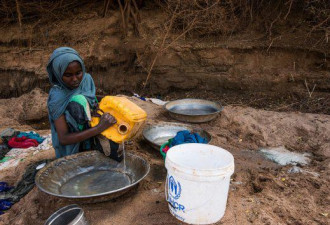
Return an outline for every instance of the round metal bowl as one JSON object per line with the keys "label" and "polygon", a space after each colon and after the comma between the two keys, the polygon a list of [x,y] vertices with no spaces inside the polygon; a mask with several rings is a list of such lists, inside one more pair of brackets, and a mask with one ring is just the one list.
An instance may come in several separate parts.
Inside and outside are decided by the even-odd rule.
{"label": "round metal bowl", "polygon": [[126,169],[124,169],[124,160],[120,163],[117,162],[109,158],[97,151],[88,151],[64,157],[51,162],[39,171],[36,176],[35,182],[39,189],[51,195],[64,198],[78,200],[86,200],[85,203],[105,201],[113,198],[118,197],[128,191],[136,185],[148,174],[150,167],[146,160],[138,156],[131,154],[126,154],[125,160],[126,162]]}
{"label": "round metal bowl", "polygon": [[143,136],[146,141],[155,149],[159,151],[162,144],[163,144],[168,141],[168,139],[172,138],[176,136],[177,132],[184,130],[188,130],[191,132],[197,133],[202,137],[206,139],[208,144],[211,140],[211,135],[207,132],[201,129],[197,128],[184,124],[176,123],[165,122],[161,122],[156,124],[146,126],[146,127],[143,131]]}
{"label": "round metal bowl", "polygon": [[89,224],[84,215],[84,212],[82,208],[75,204],[67,206],[66,206],[60,209],[51,215],[47,220],[44,225],[89,225]]}
{"label": "round metal bowl", "polygon": [[223,110],[223,106],[218,103],[206,100],[198,99],[180,99],[182,100],[177,100],[169,102],[165,105],[165,108],[169,113],[171,117],[180,121],[194,123],[200,123],[207,122],[216,118],[219,113]]}

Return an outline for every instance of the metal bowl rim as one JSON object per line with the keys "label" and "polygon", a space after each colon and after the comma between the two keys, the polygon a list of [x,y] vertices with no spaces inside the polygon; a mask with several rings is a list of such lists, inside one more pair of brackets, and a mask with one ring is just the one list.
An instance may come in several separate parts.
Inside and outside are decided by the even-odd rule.
{"label": "metal bowl rim", "polygon": [[195,128],[195,127],[191,125],[187,125],[182,123],[168,122],[161,122],[159,123],[147,125],[145,129],[143,130],[142,134],[143,138],[149,142],[153,145],[157,145],[158,146],[157,144],[152,141],[145,135],[145,130],[146,132],[147,128],[153,127],[155,126],[164,124],[165,125],[171,125],[175,126],[175,125],[184,127],[188,128],[186,127],[192,128],[192,130],[200,130],[204,132],[208,135],[210,136],[210,141],[207,143],[210,143],[212,139],[212,135],[208,132],[205,130],[201,128]]}
{"label": "metal bowl rim", "polygon": [[[178,115],[191,116],[191,117],[202,116],[208,116],[217,114],[221,112],[224,108],[221,104],[221,103],[216,102],[208,100],[201,99],[185,98],[187,99],[182,99],[174,100],[169,102],[164,105],[164,108],[171,113]],[[219,107],[215,109],[218,111],[212,113],[204,114],[194,114],[194,115],[182,113],[178,113],[173,111],[168,108],[168,105],[174,102],[177,102],[182,101],[185,100],[190,100],[188,101],[195,100],[207,102],[214,104],[218,106]]]}
{"label": "metal bowl rim", "polygon": [[[119,189],[108,192],[105,192],[97,194],[82,196],[71,196],[59,194],[55,194],[41,187],[39,183],[38,183],[36,178],[35,181],[35,182],[38,188],[44,192],[53,196],[67,198],[86,199],[84,198],[98,197],[107,195],[123,191],[130,188],[134,186],[140,182],[147,176],[150,171],[150,165],[146,160],[139,156],[134,154],[128,153],[126,153],[126,155],[133,156],[138,158],[141,160],[146,162],[147,171],[146,171],[145,175],[133,183],[129,185]],[[48,168],[47,165],[42,169],[44,169]],[[40,170],[39,172],[41,172]]]}
{"label": "metal bowl rim", "polygon": [[194,128],[191,126],[180,123],[164,122],[160,122],[160,123],[148,125],[144,129],[142,133],[142,134],[145,139],[153,144],[156,144],[152,142],[154,141],[151,141],[145,134],[145,130],[146,132],[147,128],[154,127],[158,125],[162,126],[163,125],[169,125],[169,126],[173,125],[173,127],[176,126],[183,127],[187,127],[185,128],[189,127]]}
{"label": "metal bowl rim", "polygon": [[64,214],[72,210],[78,209],[80,210],[78,214],[70,223],[76,224],[83,216],[84,218],[84,213],[83,209],[76,204],[71,204],[73,205],[68,205],[63,207],[59,209],[50,216],[49,217],[46,221],[44,225],[50,225],[57,219]]}

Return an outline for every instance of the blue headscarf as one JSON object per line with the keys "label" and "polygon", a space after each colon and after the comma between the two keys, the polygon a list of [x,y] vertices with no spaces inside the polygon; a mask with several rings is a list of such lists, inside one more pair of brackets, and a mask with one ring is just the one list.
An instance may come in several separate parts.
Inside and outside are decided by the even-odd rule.
{"label": "blue headscarf", "polygon": [[[79,143],[71,145],[65,145],[67,146],[60,145],[55,127],[54,121],[62,115],[64,115],[68,104],[73,96],[80,94],[85,96],[91,106],[95,105],[95,85],[93,80],[90,74],[86,73],[85,67],[83,61],[79,55],[74,49],[67,47],[60,47],[55,50],[52,54],[50,58],[49,62],[47,66],[47,70],[50,82],[52,85],[47,102],[49,114],[49,120],[51,125],[52,139],[53,145],[57,158],[76,153],[79,151]],[[83,77],[79,87],[75,89],[71,89],[65,85],[62,79],[63,74],[69,64],[74,61],[78,61],[80,63],[83,73]],[[71,117],[66,117],[67,122],[71,122]]]}

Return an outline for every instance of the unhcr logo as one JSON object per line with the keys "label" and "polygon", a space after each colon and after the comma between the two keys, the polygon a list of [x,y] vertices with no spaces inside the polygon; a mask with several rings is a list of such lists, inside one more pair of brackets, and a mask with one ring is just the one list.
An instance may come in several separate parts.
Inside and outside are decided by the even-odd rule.
{"label": "unhcr logo", "polygon": [[178,199],[180,198],[181,192],[181,187],[180,183],[175,181],[175,180],[172,175],[169,179],[169,184],[168,182],[169,188],[168,186],[169,190],[169,193],[172,198],[177,200]]}

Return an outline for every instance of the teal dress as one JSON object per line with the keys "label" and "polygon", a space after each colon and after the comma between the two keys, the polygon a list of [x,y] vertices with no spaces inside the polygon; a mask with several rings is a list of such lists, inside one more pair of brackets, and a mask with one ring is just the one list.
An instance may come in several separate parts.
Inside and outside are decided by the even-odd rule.
{"label": "teal dress", "polygon": [[[77,118],[77,114],[71,111],[75,107],[72,107],[73,102],[79,102],[78,104],[87,109],[87,103],[89,108],[94,108],[97,103],[95,95],[95,87],[94,82],[90,74],[86,73],[83,61],[79,55],[74,49],[66,47],[60,47],[53,52],[47,66],[47,70],[50,82],[52,86],[49,95],[47,103],[52,137],[52,141],[55,152],[57,158],[77,153],[83,148],[89,148],[85,142],[68,145],[62,145],[60,144],[54,122],[56,120],[62,115],[64,115],[69,127],[70,132],[80,131],[89,127],[85,123],[81,124]],[[69,64],[74,61],[78,61],[81,65],[83,72],[83,78],[78,88],[72,90],[66,86],[62,80],[62,76]],[[86,117],[88,117],[86,110]]]}

